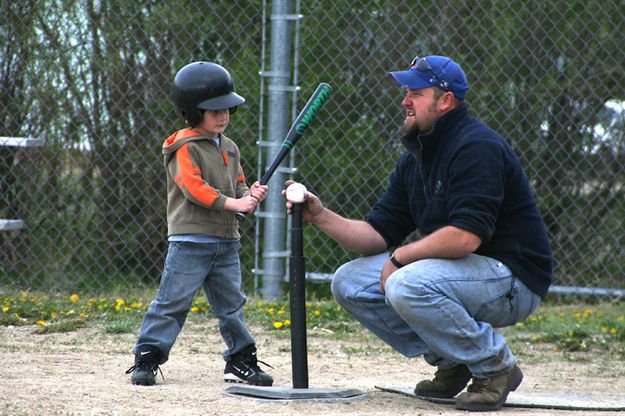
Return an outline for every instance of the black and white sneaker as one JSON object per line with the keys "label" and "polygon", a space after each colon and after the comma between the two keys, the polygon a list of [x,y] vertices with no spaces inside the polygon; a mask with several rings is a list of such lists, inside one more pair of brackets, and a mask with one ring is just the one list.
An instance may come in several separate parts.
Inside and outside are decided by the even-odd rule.
{"label": "black and white sneaker", "polygon": [[158,372],[161,371],[159,365],[159,360],[160,354],[158,351],[150,350],[145,350],[138,352],[135,356],[135,364],[127,370],[126,374],[132,373],[131,378],[132,385],[139,385],[150,386],[156,384],[156,377]]}
{"label": "black and white sneaker", "polygon": [[[226,365],[224,371],[224,381],[235,383],[245,383],[260,386],[272,386],[273,382],[273,378],[262,370],[258,365],[258,361],[256,355],[256,347],[252,345],[231,356]],[[266,363],[259,361],[271,368],[274,368]]]}

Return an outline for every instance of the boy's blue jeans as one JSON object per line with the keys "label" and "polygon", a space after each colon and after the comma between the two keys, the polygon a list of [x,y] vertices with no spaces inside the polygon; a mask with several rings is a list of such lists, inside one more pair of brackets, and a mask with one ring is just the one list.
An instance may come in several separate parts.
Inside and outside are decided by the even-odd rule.
{"label": "boy's blue jeans", "polygon": [[380,288],[380,272],[388,257],[387,252],[378,255],[356,259],[340,267],[335,274],[332,284],[332,292],[338,303],[355,316],[358,321],[399,352],[408,357],[422,355],[428,363],[444,369],[460,363],[466,364],[474,376],[484,378],[507,371],[517,362],[502,336],[492,328],[509,326],[521,321],[531,314],[540,303],[541,299],[512,274],[509,268],[497,260],[473,254],[460,259],[427,259],[412,263],[394,272],[386,282],[384,295]]}
{"label": "boy's blue jeans", "polygon": [[137,343],[134,348],[134,354],[156,347],[161,355],[161,364],[167,361],[171,349],[183,326],[197,290],[203,288],[213,313],[218,319],[220,332],[227,347],[223,354],[225,359],[255,342],[243,321],[243,308],[247,299],[240,289],[242,281],[238,251],[240,245],[239,241],[203,244],[184,242],[170,242],[164,268],[156,298],[152,301],[144,318]]}

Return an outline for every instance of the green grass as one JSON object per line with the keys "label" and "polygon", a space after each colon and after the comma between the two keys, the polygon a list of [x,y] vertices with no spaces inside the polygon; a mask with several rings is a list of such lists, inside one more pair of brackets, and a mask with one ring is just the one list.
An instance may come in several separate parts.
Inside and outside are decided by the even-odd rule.
{"label": "green grass", "polygon": [[66,319],[44,324],[40,323],[39,328],[34,332],[38,334],[61,333],[71,332],[81,328],[89,326],[87,320],[81,319]]}
{"label": "green grass", "polygon": [[554,351],[561,351],[565,353],[578,352],[603,351],[617,354],[625,359],[625,303],[601,303],[590,305],[560,305],[548,304],[539,308],[534,314],[512,328],[507,329],[507,333],[511,333],[517,339],[537,344],[552,344]]}
{"label": "green grass", "polygon": [[[509,339],[515,353],[530,356],[535,348],[560,353],[564,359],[580,361],[585,359],[583,353],[602,352],[625,358],[625,303],[606,303],[567,305],[547,302],[526,320],[512,327],[499,329]],[[133,333],[137,331],[155,291],[138,290],[123,296],[76,294],[52,294],[3,290],[4,295],[0,296],[0,325],[35,325],[34,333],[41,334],[60,332],[69,332],[88,327],[99,328],[106,334],[116,334]],[[307,335],[332,339],[357,339],[364,336],[359,323],[332,299],[306,302]],[[289,301],[271,302],[250,298],[245,308],[246,323],[272,331],[279,338],[289,337],[290,319]],[[198,294],[193,303],[189,316],[190,320],[204,320],[212,318],[210,307],[204,297]],[[535,353],[536,359],[540,359],[540,353]]]}

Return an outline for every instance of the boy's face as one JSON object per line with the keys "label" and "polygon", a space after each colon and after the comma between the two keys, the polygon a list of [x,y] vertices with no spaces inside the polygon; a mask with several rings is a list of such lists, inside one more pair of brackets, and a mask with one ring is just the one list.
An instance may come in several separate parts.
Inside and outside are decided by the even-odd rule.
{"label": "boy's face", "polygon": [[201,130],[208,135],[216,137],[219,134],[223,133],[227,127],[229,123],[230,118],[230,114],[228,109],[221,110],[205,110],[203,114],[203,118],[200,124],[195,127]]}

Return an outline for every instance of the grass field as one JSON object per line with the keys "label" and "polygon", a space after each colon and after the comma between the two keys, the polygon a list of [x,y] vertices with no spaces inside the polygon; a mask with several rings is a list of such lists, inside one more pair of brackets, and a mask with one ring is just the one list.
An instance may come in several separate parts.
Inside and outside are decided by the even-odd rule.
{"label": "grass field", "polygon": [[[81,293],[53,294],[5,290],[0,299],[0,325],[37,325],[36,333],[41,334],[69,332],[86,327],[100,328],[104,333],[136,333],[154,293],[145,290],[123,295],[92,295]],[[609,354],[621,359],[625,359],[625,303],[606,302],[591,304],[575,304],[545,303],[530,317],[513,327],[501,329],[505,336],[516,344],[546,344],[566,358],[567,353],[592,351]],[[306,306],[308,328],[324,332],[337,339],[351,337],[360,326],[349,314],[331,299],[309,301]],[[245,308],[246,320],[250,325],[258,326],[279,336],[281,332],[288,332],[290,325],[289,302],[266,302],[252,297]],[[210,307],[203,296],[198,295],[192,305],[189,320],[211,316]]]}

